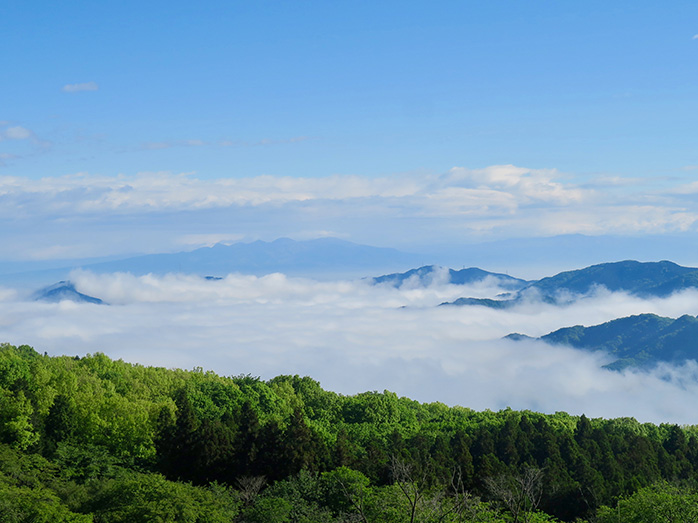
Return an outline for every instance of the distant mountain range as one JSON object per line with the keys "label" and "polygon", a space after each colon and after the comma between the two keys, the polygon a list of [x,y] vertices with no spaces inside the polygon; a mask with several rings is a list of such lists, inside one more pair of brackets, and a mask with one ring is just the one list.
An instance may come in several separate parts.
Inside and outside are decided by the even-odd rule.
{"label": "distant mountain range", "polygon": [[[283,238],[275,241],[243,243],[202,248],[195,251],[145,255],[111,255],[107,257],[54,260],[0,260],[0,285],[37,286],[68,279],[71,270],[81,268],[102,272],[122,271],[137,274],[175,272],[187,272],[191,267],[195,274],[224,276],[232,272],[255,274],[279,272],[294,276],[303,276],[326,279],[335,277],[356,278],[399,271],[428,264],[436,264],[448,267],[460,267],[465,263],[470,267],[486,267],[496,273],[548,275],[570,268],[583,267],[596,263],[627,259],[651,259],[659,252],[663,257],[690,265],[698,259],[698,245],[690,234],[662,235],[633,238],[617,236],[588,236],[576,234],[539,238],[514,239],[477,243],[458,243],[414,246],[418,254],[392,249],[382,249],[355,244],[334,238],[303,241],[296,241]],[[350,247],[345,252],[348,256],[340,255],[333,259],[331,255],[323,262],[323,250],[338,252],[336,246]],[[210,267],[201,269],[193,263],[199,255]],[[296,243],[296,255],[287,259],[290,244]],[[214,261],[220,250],[230,253],[218,261]],[[360,252],[365,247],[383,252]]]}
{"label": "distant mountain range", "polygon": [[259,241],[229,245],[219,244],[186,252],[143,255],[124,259],[94,262],[73,261],[63,267],[43,267],[39,270],[23,272],[8,272],[0,275],[0,282],[7,284],[40,285],[59,280],[68,280],[71,270],[82,269],[97,273],[127,272],[135,275],[177,273],[184,273],[205,276],[224,276],[231,273],[262,275],[278,272],[291,276],[311,277],[316,279],[339,278],[359,278],[378,271],[397,270],[423,263],[426,256],[402,252],[395,249],[362,245],[334,238],[326,238],[304,241],[298,241],[282,238],[269,242]]}
{"label": "distant mountain range", "polygon": [[538,300],[555,304],[568,303],[602,288],[616,292],[620,291],[642,297],[664,297],[685,289],[698,287],[698,269],[681,266],[669,261],[650,262],[628,261],[600,264],[577,270],[564,272],[532,282],[522,288],[512,297],[501,300],[482,299],[465,297],[441,305],[477,305],[501,309],[511,307],[525,300]]}
{"label": "distant mountain range", "polygon": [[[621,370],[629,367],[642,368],[650,368],[660,362],[681,363],[687,360],[698,360],[698,318],[686,314],[677,319],[662,317],[652,314],[642,314],[613,320],[596,326],[586,327],[579,325],[560,329],[536,339],[552,344],[558,344],[588,351],[596,351],[603,350],[616,359],[605,367],[615,370]],[[506,337],[513,340],[534,339],[514,332]]]}
{"label": "distant mountain range", "polygon": [[238,243],[230,245],[218,244],[188,252],[148,255],[90,265],[84,268],[97,272],[129,272],[136,274],[175,272],[204,275],[225,275],[235,272],[260,275],[278,272],[294,275],[312,276],[329,272],[336,273],[371,270],[387,266],[403,266],[421,257],[393,249],[367,246],[333,238],[325,238],[298,242],[285,237],[271,242],[257,241],[250,243]]}

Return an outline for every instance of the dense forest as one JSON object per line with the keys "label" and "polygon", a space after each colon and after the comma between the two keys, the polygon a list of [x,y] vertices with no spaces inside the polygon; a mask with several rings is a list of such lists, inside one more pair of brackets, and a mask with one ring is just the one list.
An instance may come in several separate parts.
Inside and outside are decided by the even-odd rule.
{"label": "dense forest", "polygon": [[667,521],[698,521],[698,427],[642,424],[631,418],[605,420],[558,413],[548,415],[527,411],[480,412],[436,403],[422,404],[386,391],[345,396],[324,390],[309,377],[282,376],[266,381],[247,375],[224,377],[199,369],[189,371],[150,367],[114,361],[101,353],[79,357],[41,355],[29,346],[0,345],[0,522],[418,522]]}

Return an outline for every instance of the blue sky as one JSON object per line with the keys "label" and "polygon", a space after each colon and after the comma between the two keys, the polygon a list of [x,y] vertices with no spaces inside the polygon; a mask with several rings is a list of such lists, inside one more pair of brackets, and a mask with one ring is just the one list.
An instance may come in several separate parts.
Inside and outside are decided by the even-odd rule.
{"label": "blue sky", "polygon": [[178,250],[212,241],[337,236],[353,241],[406,248],[458,242],[571,233],[636,235],[695,232],[698,221],[695,178],[698,171],[695,117],[698,112],[698,5],[694,2],[523,2],[517,1],[465,2],[22,2],[10,0],[0,6],[0,72],[0,189],[6,257],[34,259]]}
{"label": "blue sky", "polygon": [[[497,241],[497,258],[482,268],[535,278],[592,263],[634,257],[646,261],[666,259],[698,267],[698,3],[694,1],[464,1],[452,2],[274,1],[3,1],[0,7],[0,267],[34,267],[67,259],[183,251],[218,242],[331,237],[426,254],[424,263],[440,263],[450,251],[453,267],[474,266],[479,243]],[[324,282],[272,276],[231,275],[216,283],[189,275],[70,275],[79,290],[119,306],[27,301],[28,291],[0,287],[0,325],[5,342],[34,344],[41,353],[69,354],[104,351],[112,357],[158,365],[205,366],[224,374],[308,374],[343,394],[387,388],[423,401],[437,400],[479,408],[524,408],[685,423],[695,423],[696,362],[648,373],[612,373],[601,369],[598,356],[537,344],[515,346],[500,339],[512,331],[538,336],[564,326],[597,324],[620,316],[648,312],[674,317],[697,311],[693,290],[658,301],[605,292],[567,308],[535,303],[509,311],[434,307],[462,295],[496,297],[500,289],[462,289],[447,285],[400,290],[371,287],[362,282]],[[589,251],[582,262],[569,246],[576,241]],[[562,234],[566,243],[544,243]]]}

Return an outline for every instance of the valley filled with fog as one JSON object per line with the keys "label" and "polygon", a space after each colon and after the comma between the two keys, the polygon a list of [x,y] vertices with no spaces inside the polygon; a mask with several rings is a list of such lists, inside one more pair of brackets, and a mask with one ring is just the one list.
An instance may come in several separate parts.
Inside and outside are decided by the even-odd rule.
{"label": "valley filled with fog", "polygon": [[9,289],[0,290],[0,325],[6,342],[31,345],[40,353],[76,355],[103,352],[112,358],[149,365],[190,369],[198,367],[224,375],[250,374],[268,379],[280,374],[308,375],[319,381],[324,388],[345,394],[386,389],[422,402],[435,401],[477,409],[529,409],[549,413],[560,411],[597,417],[634,417],[641,421],[695,423],[693,400],[698,390],[698,366],[691,361],[679,366],[661,365],[649,372],[633,371],[615,372],[600,368],[610,360],[602,353],[591,353],[532,340],[515,342],[501,338],[515,332],[537,337],[566,326],[599,324],[623,316],[651,313],[674,318],[698,312],[698,291],[692,289],[664,298],[645,299],[599,289],[566,305],[553,305],[530,299],[503,311],[479,306],[438,306],[462,296],[493,298],[503,291],[492,276],[476,285],[453,285],[436,275],[427,287],[408,279],[399,289],[386,284],[372,285],[370,280],[322,281],[288,277],[278,273],[260,277],[232,274],[219,280],[186,275],[138,276],[123,273],[100,274],[82,271],[70,275],[78,291],[104,300],[104,305],[66,301],[51,303],[33,300],[31,294]]}

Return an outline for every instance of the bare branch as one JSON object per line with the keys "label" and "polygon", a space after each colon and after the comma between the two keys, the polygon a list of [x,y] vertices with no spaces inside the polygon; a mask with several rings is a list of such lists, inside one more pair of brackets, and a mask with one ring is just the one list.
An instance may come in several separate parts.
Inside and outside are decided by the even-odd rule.
{"label": "bare branch", "polygon": [[265,476],[243,476],[237,479],[237,483],[239,488],[238,493],[245,506],[252,504],[255,500],[259,493],[266,483],[266,479]]}

